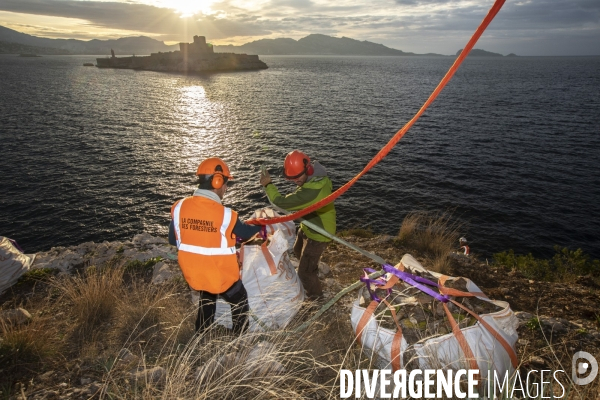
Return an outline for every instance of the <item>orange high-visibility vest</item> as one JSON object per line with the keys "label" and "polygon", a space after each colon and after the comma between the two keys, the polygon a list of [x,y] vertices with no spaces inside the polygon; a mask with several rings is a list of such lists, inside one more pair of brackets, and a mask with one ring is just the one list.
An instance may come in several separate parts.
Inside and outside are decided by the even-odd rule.
{"label": "orange high-visibility vest", "polygon": [[207,291],[213,294],[219,294],[224,292],[240,279],[240,271],[235,248],[236,239],[232,232],[237,219],[237,213],[215,201],[201,196],[191,196],[177,202],[172,206],[171,212],[177,243],[179,265],[188,284],[195,290]]}

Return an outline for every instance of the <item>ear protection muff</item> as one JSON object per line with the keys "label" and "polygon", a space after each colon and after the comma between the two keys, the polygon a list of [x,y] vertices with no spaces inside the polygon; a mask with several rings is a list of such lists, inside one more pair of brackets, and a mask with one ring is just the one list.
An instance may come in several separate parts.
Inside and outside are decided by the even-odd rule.
{"label": "ear protection muff", "polygon": [[223,185],[225,182],[225,180],[223,174],[219,173],[216,173],[212,175],[211,180],[211,184],[214,189],[220,189]]}
{"label": "ear protection muff", "polygon": [[305,171],[306,175],[310,176],[311,175],[314,173],[314,169],[312,164],[309,164],[309,162],[307,159],[303,159],[303,162],[305,166]]}

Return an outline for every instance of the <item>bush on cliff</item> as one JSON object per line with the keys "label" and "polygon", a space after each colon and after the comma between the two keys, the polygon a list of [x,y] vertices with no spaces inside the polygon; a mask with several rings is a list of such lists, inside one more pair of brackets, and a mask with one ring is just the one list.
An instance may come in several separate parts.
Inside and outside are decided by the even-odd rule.
{"label": "bush on cliff", "polygon": [[566,247],[554,246],[555,253],[553,257],[549,259],[536,258],[530,253],[526,255],[516,255],[512,249],[508,251],[497,253],[493,255],[494,263],[507,269],[517,270],[529,279],[549,281],[569,282],[577,279],[578,277],[590,275],[596,278],[600,277],[600,260],[590,260],[589,255],[583,253],[582,249],[570,250]]}

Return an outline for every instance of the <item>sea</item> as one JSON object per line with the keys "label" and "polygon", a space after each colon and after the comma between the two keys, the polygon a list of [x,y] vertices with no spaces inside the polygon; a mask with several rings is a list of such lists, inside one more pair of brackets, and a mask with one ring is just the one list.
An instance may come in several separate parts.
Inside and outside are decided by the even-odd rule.
{"label": "sea", "polygon": [[[141,232],[167,237],[171,204],[194,191],[196,165],[206,157],[219,156],[229,164],[235,179],[224,200],[245,219],[268,202],[258,180],[261,166],[267,167],[283,194],[295,188],[281,177],[283,159],[288,152],[298,148],[326,167],[336,189],[355,176],[401,127],[414,116],[452,64],[455,57],[430,56],[394,57],[260,56],[269,66],[268,70],[194,75],[85,67],[82,63],[95,61],[95,56],[45,56],[33,59],[0,54],[0,234],[14,239],[29,253],[87,242],[126,240]],[[460,234],[469,240],[473,253],[487,259],[495,253],[511,249],[520,254],[531,253],[537,257],[552,257],[554,245],[578,249],[600,259],[600,57],[468,57],[445,89],[390,153],[336,202],[339,229],[368,228],[377,233],[395,235],[409,212],[425,212],[448,215],[461,226]]]}

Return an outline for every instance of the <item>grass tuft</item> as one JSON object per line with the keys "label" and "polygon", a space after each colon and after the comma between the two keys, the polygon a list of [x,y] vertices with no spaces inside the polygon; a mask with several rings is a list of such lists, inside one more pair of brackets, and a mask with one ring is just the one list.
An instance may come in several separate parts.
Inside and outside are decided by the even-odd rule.
{"label": "grass tuft", "polygon": [[76,332],[79,333],[79,338],[87,341],[99,334],[98,328],[104,323],[108,323],[115,312],[118,299],[123,296],[123,270],[116,268],[99,269],[90,267],[85,273],[70,277],[57,277],[51,280],[51,285],[59,291],[71,308],[71,312],[77,322]]}
{"label": "grass tuft", "polygon": [[456,249],[456,245],[459,235],[461,225],[453,219],[450,214],[440,213],[413,212],[407,215],[403,221],[397,237],[397,244],[413,247],[424,255],[432,258],[431,269],[437,272],[443,272],[448,270],[449,264],[449,254]]}

